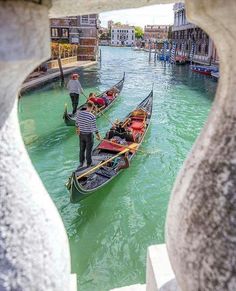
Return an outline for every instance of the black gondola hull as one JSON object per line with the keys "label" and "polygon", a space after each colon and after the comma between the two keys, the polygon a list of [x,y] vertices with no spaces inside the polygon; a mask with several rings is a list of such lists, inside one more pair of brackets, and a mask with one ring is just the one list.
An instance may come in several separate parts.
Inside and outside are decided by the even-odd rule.
{"label": "black gondola hull", "polygon": [[[111,182],[114,178],[122,172],[125,170],[123,169],[113,174],[112,177],[108,178],[104,178],[101,184],[93,187],[87,188],[83,187],[79,181],[78,180],[78,176],[76,175],[76,171],[72,173],[72,174],[69,178],[67,185],[67,189],[69,190],[70,194],[70,199],[72,203],[75,203],[80,201],[86,198],[96,191],[103,187],[107,184]],[[137,149],[138,149],[142,142],[148,130],[150,125],[150,121],[152,113],[153,94],[152,90],[149,95],[137,106],[135,110],[140,109],[146,110],[149,112],[147,125],[145,129],[145,131],[138,145]],[[136,152],[136,150],[128,157],[130,163],[132,159],[135,156]],[[93,150],[93,154],[95,152],[98,147],[98,146]],[[100,173],[96,172],[94,172],[98,175],[100,175]],[[144,104],[144,106],[141,105]]]}

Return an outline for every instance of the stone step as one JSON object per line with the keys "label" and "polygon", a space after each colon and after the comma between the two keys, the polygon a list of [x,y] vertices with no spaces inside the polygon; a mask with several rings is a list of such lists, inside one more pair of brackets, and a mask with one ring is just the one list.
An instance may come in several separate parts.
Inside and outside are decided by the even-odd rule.
{"label": "stone step", "polygon": [[146,291],[146,285],[144,284],[134,284],[136,285],[131,285],[119,288],[112,289],[109,291]]}
{"label": "stone step", "polygon": [[163,287],[165,286],[166,290],[178,290],[180,291],[176,284],[175,277],[169,259],[167,249],[165,244],[159,244],[161,245],[157,245],[149,246],[148,249],[147,257],[146,276],[146,290],[149,291],[154,291],[159,290]]}

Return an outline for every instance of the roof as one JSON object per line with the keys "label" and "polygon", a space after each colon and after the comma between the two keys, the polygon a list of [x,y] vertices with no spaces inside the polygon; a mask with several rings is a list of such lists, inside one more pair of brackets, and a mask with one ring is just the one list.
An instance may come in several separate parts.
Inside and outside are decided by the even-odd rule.
{"label": "roof", "polygon": [[135,27],[134,26],[124,25],[112,25],[111,28],[114,29],[135,29]]}

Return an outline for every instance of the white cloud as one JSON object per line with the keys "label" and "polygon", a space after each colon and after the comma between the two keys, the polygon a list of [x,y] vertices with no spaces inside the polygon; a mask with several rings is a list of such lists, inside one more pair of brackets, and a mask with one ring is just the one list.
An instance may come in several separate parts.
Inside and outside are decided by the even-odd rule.
{"label": "white cloud", "polygon": [[138,8],[132,9],[119,10],[101,13],[99,17],[101,21],[101,26],[107,27],[107,21],[112,20],[115,22],[120,22],[124,24],[137,25],[143,27],[148,24],[173,24],[173,19],[174,15],[173,10],[173,4],[167,4],[165,5],[156,5]]}

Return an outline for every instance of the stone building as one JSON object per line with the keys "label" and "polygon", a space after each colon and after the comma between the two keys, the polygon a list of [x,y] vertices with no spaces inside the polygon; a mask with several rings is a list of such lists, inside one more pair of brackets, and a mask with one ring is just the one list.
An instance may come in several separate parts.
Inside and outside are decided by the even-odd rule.
{"label": "stone building", "polygon": [[98,52],[98,14],[89,14],[91,15],[86,15],[70,17],[58,18],[54,18],[50,20],[51,32],[51,40],[54,42],[59,42],[68,43],[79,44],[78,51],[78,60],[96,60]]}
{"label": "stone building", "polygon": [[209,38],[208,34],[199,27],[192,23],[187,20],[186,16],[185,7],[184,3],[175,3],[173,8],[174,12],[174,24],[172,28],[172,42],[176,44],[176,55],[183,55],[190,59],[196,63],[205,64],[209,65],[212,64],[219,64],[219,59],[216,50],[215,46],[211,38]]}
{"label": "stone building", "polygon": [[113,25],[111,28],[111,45],[114,46],[133,46],[135,42],[135,30],[134,26],[124,25]]}
{"label": "stone building", "polygon": [[155,41],[164,40],[168,39],[168,34],[170,27],[170,25],[146,25],[144,29],[144,37],[143,37],[145,41]]}

